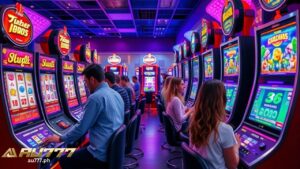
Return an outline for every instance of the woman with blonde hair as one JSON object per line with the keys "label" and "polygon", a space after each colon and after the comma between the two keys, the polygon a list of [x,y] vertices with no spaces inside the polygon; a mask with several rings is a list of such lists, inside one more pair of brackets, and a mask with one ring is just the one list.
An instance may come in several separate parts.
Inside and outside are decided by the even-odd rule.
{"label": "woman with blonde hair", "polygon": [[224,85],[221,81],[217,80],[212,80],[204,82],[201,87],[196,100],[192,114],[190,120],[189,130],[190,142],[190,146],[197,152],[205,159],[209,162],[210,168],[217,169],[236,169],[239,162],[239,156],[238,151],[240,144],[240,139],[238,135],[234,135],[233,128],[229,125],[223,122],[225,118],[226,95],[226,91]]}
{"label": "woman with blonde hair", "polygon": [[164,81],[162,90],[161,91],[161,100],[163,104],[165,107],[166,109],[166,92],[168,87],[170,83],[172,78],[174,77],[171,76],[167,76],[169,77],[166,77],[165,81]]}
{"label": "woman with blonde hair", "polygon": [[177,131],[178,132],[181,130],[185,130],[183,126],[182,128],[182,125],[189,115],[189,113],[184,113],[188,110],[184,105],[184,99],[183,95],[185,87],[185,85],[182,79],[180,78],[175,77],[173,78],[172,78],[166,92],[165,98],[167,104],[166,113],[171,117]]}

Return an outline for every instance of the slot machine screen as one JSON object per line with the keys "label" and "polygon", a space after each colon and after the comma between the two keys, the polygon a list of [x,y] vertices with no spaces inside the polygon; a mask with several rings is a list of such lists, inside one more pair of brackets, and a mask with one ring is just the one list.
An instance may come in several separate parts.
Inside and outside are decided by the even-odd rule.
{"label": "slot machine screen", "polygon": [[199,62],[198,58],[194,58],[196,59],[193,59],[192,66],[193,64],[193,79],[192,86],[191,90],[190,99],[195,99],[196,97],[197,92],[198,88],[199,78]]}
{"label": "slot machine screen", "polygon": [[155,83],[155,76],[145,76],[144,87],[144,92],[155,92],[155,86],[156,88]]}
{"label": "slot machine screen", "polygon": [[240,68],[239,53],[239,48],[238,43],[234,43],[229,46],[226,46],[223,50],[223,62],[224,72],[224,76],[237,76],[239,73]]}
{"label": "slot machine screen", "polygon": [[281,87],[263,86],[259,86],[258,89],[252,109],[249,115],[248,119],[257,123],[261,125],[269,127],[272,129],[279,130],[279,132],[282,128],[284,123],[290,106],[290,102],[292,95],[293,90],[292,87]]}
{"label": "slot machine screen", "polygon": [[204,62],[205,78],[208,79],[212,79],[213,77],[213,72],[214,66],[213,61],[213,57],[211,52],[210,52],[204,55]]}
{"label": "slot machine screen", "polygon": [[16,127],[32,122],[36,121],[36,120],[40,119],[39,109],[38,109],[35,96],[33,82],[33,78],[31,73],[5,71],[4,74],[6,92],[8,100],[9,112],[11,117],[11,121],[13,126]]}
{"label": "slot machine screen", "polygon": [[184,65],[184,79],[187,80],[189,79],[189,71],[188,62],[185,62]]}
{"label": "slot machine screen", "polygon": [[258,41],[260,44],[259,52],[261,60],[261,74],[292,74],[296,73],[297,57],[297,33],[296,22],[292,21],[284,24],[278,24],[275,28],[269,29],[265,29],[258,32]]}
{"label": "slot machine screen", "polygon": [[43,101],[45,105],[45,108],[46,114],[51,115],[49,114],[54,114],[60,111],[61,109],[58,98],[56,85],[55,76],[54,74],[40,74],[40,85],[41,83]]}
{"label": "slot machine screen", "polygon": [[65,90],[66,94],[65,92],[67,98],[69,107],[73,107],[78,106],[79,103],[78,102],[75,91],[75,87],[74,76],[72,75],[65,75],[63,76],[64,80],[64,86]]}
{"label": "slot machine screen", "polygon": [[87,96],[86,89],[84,81],[84,77],[83,75],[79,75],[78,77],[77,75],[78,85],[80,97],[82,103],[86,103],[87,101]]}
{"label": "slot machine screen", "polygon": [[235,84],[230,84],[226,83],[224,84],[226,91],[226,96],[227,98],[225,110],[229,111],[233,111],[232,110],[234,104],[237,92],[237,85]]}
{"label": "slot machine screen", "polygon": [[115,75],[119,75],[119,71],[117,67],[110,67],[110,71],[112,71]]}

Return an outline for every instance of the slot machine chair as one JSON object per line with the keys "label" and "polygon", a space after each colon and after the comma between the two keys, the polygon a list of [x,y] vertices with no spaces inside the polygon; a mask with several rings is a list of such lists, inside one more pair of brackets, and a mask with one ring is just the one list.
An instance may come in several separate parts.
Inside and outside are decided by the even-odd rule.
{"label": "slot machine chair", "polygon": [[189,147],[187,143],[183,142],[181,145],[181,147],[183,151],[183,169],[207,169],[209,168],[206,161],[202,157]]}
{"label": "slot machine chair", "polygon": [[151,106],[152,102],[153,92],[145,92],[146,102],[147,105],[148,103],[148,111],[146,112],[151,113]]}
{"label": "slot machine chair", "polygon": [[[141,125],[140,127],[141,117],[141,111],[138,109],[135,114],[137,115],[137,124],[135,136],[135,140],[137,140],[139,137],[140,131]],[[133,156],[138,157],[143,157],[144,155],[144,153],[142,149],[136,147],[133,149],[137,152],[136,153],[132,153]]]}
{"label": "slot machine chair", "polygon": [[[167,143],[171,146],[176,148],[180,148],[181,142],[179,134],[179,132],[177,132],[174,124],[170,116],[168,115],[164,112],[163,114],[164,120],[165,130],[165,134],[167,141]],[[182,156],[180,155],[181,156],[176,156],[172,158],[167,161],[167,166],[171,167],[172,168],[179,168],[172,162],[182,159]],[[181,154],[181,152],[182,151],[173,151],[172,154]]]}
{"label": "slot machine chair", "polygon": [[126,112],[125,110],[124,119],[124,124],[127,125],[128,125],[128,124],[130,120],[130,114],[131,116],[130,111],[131,110],[127,110]]}

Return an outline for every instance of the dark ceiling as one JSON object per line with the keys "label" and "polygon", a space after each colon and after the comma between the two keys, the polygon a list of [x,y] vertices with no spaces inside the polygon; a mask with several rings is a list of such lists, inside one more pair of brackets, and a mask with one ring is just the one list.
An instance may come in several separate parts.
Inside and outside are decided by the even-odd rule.
{"label": "dark ceiling", "polygon": [[186,19],[199,4],[200,0],[16,0],[19,2],[51,20],[52,24],[51,28],[61,28],[66,25],[71,36],[84,38],[91,37],[175,37]]}

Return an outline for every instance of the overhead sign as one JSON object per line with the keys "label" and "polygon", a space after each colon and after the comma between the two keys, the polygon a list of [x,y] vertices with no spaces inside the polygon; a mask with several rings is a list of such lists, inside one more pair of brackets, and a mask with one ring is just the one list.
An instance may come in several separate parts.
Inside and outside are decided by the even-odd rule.
{"label": "overhead sign", "polygon": [[91,53],[90,44],[91,43],[89,43],[85,45],[85,54],[86,60],[88,63],[92,63]]}
{"label": "overhead sign", "polygon": [[71,49],[71,39],[67,31],[67,29],[64,25],[64,29],[59,31],[58,34],[57,40],[58,48],[59,51],[61,55],[65,56],[69,54]]}
{"label": "overhead sign", "polygon": [[113,55],[108,57],[108,63],[113,64],[111,65],[116,65],[121,63],[121,57],[115,54],[113,54]]}
{"label": "overhead sign", "polygon": [[202,19],[201,26],[201,46],[203,47],[207,47],[209,39],[210,39],[212,35],[211,34],[211,27],[209,21],[205,20],[207,19]]}
{"label": "overhead sign", "polygon": [[31,21],[28,16],[24,13],[22,5],[20,3],[16,3],[16,5],[14,8],[13,6],[5,8],[2,12],[2,30],[3,32],[10,41],[14,44],[21,47],[26,46],[28,46],[32,40],[33,36],[33,27]]}
{"label": "overhead sign", "polygon": [[221,20],[222,28],[224,35],[228,36],[241,31],[243,27],[244,23],[244,9],[241,0],[225,0],[224,8],[223,8]]}
{"label": "overhead sign", "polygon": [[284,5],[286,1],[287,0],[259,0],[259,2],[261,6],[265,11],[270,11],[268,12],[274,11],[278,9]]}
{"label": "overhead sign", "polygon": [[149,54],[143,57],[143,63],[150,65],[156,63],[156,57],[154,56],[150,53]]}

